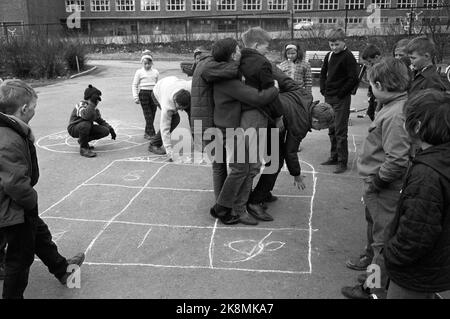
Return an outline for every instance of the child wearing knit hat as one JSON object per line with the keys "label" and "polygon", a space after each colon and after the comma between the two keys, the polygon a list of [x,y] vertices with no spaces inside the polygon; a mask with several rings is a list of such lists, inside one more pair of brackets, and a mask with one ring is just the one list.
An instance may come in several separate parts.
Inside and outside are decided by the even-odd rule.
{"label": "child wearing knit hat", "polygon": [[293,79],[303,88],[307,90],[312,95],[312,80],[311,67],[308,62],[303,60],[303,52],[298,44],[292,43],[287,43],[284,48],[284,56],[285,60],[280,64],[278,66],[283,72]]}
{"label": "child wearing knit hat", "polygon": [[145,50],[140,60],[143,66],[136,71],[132,84],[132,92],[134,100],[136,104],[141,104],[146,124],[144,138],[149,139],[155,135],[155,131],[153,123],[155,118],[157,107],[153,100],[152,95],[153,89],[157,82],[159,77],[159,73],[156,69],[152,68],[153,64],[153,58],[151,55],[149,50]]}

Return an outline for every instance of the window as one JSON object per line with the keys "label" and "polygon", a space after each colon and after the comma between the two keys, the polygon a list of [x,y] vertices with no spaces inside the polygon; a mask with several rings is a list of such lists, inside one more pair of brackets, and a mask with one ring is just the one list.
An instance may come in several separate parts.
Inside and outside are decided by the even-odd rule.
{"label": "window", "polygon": [[441,6],[443,5],[442,0],[424,0],[424,7],[432,9],[437,9]]}
{"label": "window", "polygon": [[417,5],[417,0],[398,0],[397,3],[397,8],[409,8],[416,7]]}
{"label": "window", "polygon": [[185,0],[166,0],[166,10],[169,11],[185,11]]}
{"label": "window", "polygon": [[84,12],[85,10],[85,1],[83,0],[66,0],[66,12],[72,12],[76,10],[77,11]]}
{"label": "window", "polygon": [[217,30],[220,32],[231,32],[236,30],[236,21],[234,20],[219,20],[217,26]]}
{"label": "window", "polygon": [[361,24],[362,22],[362,18],[360,17],[348,17],[347,19],[347,23],[350,24]]}
{"label": "window", "polygon": [[335,24],[337,23],[337,19],[335,18],[320,18],[318,20],[320,25],[321,24]]}
{"label": "window", "polygon": [[391,0],[371,0],[371,3],[376,4],[378,8],[383,9],[390,8],[391,4]]}
{"label": "window", "polygon": [[135,0],[116,0],[115,5],[116,3],[116,11],[135,11]]}
{"label": "window", "polygon": [[217,0],[217,10],[220,11],[235,11],[236,9],[236,0]]}
{"label": "window", "polygon": [[274,11],[277,10],[287,10],[287,0],[268,0],[268,10]]}
{"label": "window", "polygon": [[246,11],[250,11],[261,10],[261,0],[243,0],[243,10]]}
{"label": "window", "polygon": [[319,3],[319,10],[337,10],[338,8],[338,0],[320,0]]}
{"label": "window", "polygon": [[364,9],[365,0],[346,0],[345,7],[346,9],[353,10]]}
{"label": "window", "polygon": [[295,18],[294,20],[294,24],[296,24],[302,22],[310,22],[312,21],[311,18]]}
{"label": "window", "polygon": [[312,10],[312,0],[294,0],[293,5],[293,10],[295,11]]}
{"label": "window", "polygon": [[91,0],[91,11],[98,12],[103,12],[110,11],[110,1],[108,0]]}
{"label": "window", "polygon": [[192,0],[192,11],[210,11],[211,9],[211,0]]}
{"label": "window", "polygon": [[144,11],[160,11],[160,0],[141,0],[141,10]]}

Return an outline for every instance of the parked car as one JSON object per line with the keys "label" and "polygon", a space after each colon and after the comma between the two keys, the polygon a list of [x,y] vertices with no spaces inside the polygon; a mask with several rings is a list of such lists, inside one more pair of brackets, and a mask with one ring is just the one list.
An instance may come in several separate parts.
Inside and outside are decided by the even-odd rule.
{"label": "parked car", "polygon": [[294,30],[311,30],[313,26],[313,22],[311,21],[301,21],[295,24],[294,25]]}

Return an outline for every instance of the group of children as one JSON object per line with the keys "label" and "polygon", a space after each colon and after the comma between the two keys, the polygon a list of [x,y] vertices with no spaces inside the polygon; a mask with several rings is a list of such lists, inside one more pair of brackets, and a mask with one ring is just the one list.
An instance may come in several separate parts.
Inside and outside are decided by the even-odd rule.
{"label": "group of children", "polygon": [[[305,189],[297,154],[299,144],[310,130],[328,128],[331,145],[330,157],[323,165],[337,165],[336,174],[347,170],[348,151],[347,138],[351,94],[358,82],[356,59],[345,45],[345,34],[342,29],[335,29],[328,38],[331,52],[326,55],[320,77],[320,89],[326,103],[313,102],[310,65],[302,59],[303,52],[296,43],[288,43],[284,48],[286,60],[276,67],[265,58],[271,38],[262,28],[252,28],[242,35],[244,49],[234,39],[228,38],[217,41],[210,52],[200,49],[195,52],[196,63],[191,82],[172,76],[160,80],[158,71],[152,68],[152,56],[146,51],[141,60],[143,67],[136,72],[132,85],[133,101],[141,104],[146,122],[144,137],[150,140],[149,151],[173,157],[170,136],[180,121],[179,111],[186,111],[192,127],[200,121],[203,132],[212,127],[222,133],[228,129],[256,129],[244,141],[244,161],[236,160],[239,151],[236,145],[230,147],[226,134],[213,136],[212,142],[202,134],[202,152],[210,142],[216,143],[216,152],[211,160],[215,202],[209,213],[224,224],[256,225],[261,221],[272,221],[274,217],[267,212],[269,204],[278,198],[271,193],[284,162],[298,189]],[[434,66],[435,44],[422,37],[395,46],[393,58],[382,58],[382,53],[374,46],[368,46],[362,55],[369,65],[368,76],[372,101],[368,134],[358,159],[358,170],[364,181],[364,198],[367,227],[367,245],[362,256],[346,261],[350,269],[363,270],[374,263],[380,270],[380,286],[373,286],[367,273],[358,277],[359,285],[343,288],[342,293],[349,298],[432,298],[438,292],[450,289],[450,170],[450,98]],[[34,114],[37,96],[33,89],[20,80],[8,80],[0,85],[0,231],[0,265],[4,255],[6,275],[3,292],[3,298],[22,298],[27,284],[29,269],[35,253],[64,285],[68,279],[67,267],[71,264],[82,265],[84,253],[67,260],[59,254],[47,226],[38,216],[37,197],[34,187],[39,175],[33,134],[28,124]],[[115,140],[116,132],[101,116],[98,107],[102,92],[90,84],[84,93],[84,99],[72,110],[68,132],[79,141],[81,156],[94,157],[93,146],[88,142],[110,135]],[[250,161],[253,144],[267,149],[267,154],[279,154],[279,163],[274,171],[265,166],[255,189],[252,182],[261,171],[264,159],[258,156],[256,161]],[[161,109],[160,131],[156,133],[153,124],[157,107]],[[268,132],[276,132],[278,137],[275,142]]]}

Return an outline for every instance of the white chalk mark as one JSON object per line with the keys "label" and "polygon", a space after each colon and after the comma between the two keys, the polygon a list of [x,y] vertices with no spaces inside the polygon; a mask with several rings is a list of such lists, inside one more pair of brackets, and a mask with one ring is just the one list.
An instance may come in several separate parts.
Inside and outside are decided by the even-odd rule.
{"label": "white chalk mark", "polygon": [[57,231],[52,234],[52,238],[53,242],[57,243],[64,235],[67,231]]}
{"label": "white chalk mark", "polygon": [[354,149],[354,159],[353,159],[351,168],[348,174],[347,175],[351,174],[351,173],[353,170],[355,166],[358,156],[357,148],[355,139],[355,135],[352,134],[352,137]]}
{"label": "white chalk mark", "polygon": [[209,258],[210,268],[214,268],[213,265],[213,258],[214,242],[214,238],[217,227],[218,219],[216,218],[212,233],[210,241],[209,250]]}
{"label": "white chalk mark", "polygon": [[313,173],[313,193],[310,204],[310,210],[309,223],[308,221],[309,227],[308,250],[308,254],[309,272],[312,273],[312,262],[311,257],[312,251],[311,253],[312,247],[312,232],[313,234],[312,222],[314,203],[317,185],[317,178],[315,173]]}
{"label": "white chalk mark", "polygon": [[79,185],[71,191],[68,194],[58,201],[42,212],[39,216],[41,216],[62,202],[69,197],[75,192],[91,180],[102,173],[114,164],[115,161],[113,161],[100,171],[86,180],[86,181]]}
{"label": "white chalk mark", "polygon": [[158,168],[156,172],[146,183],[131,199],[125,207],[118,213],[111,218],[108,222],[100,231],[97,235],[91,242],[84,253],[86,254],[90,251],[97,240],[104,232],[114,220],[122,214],[133,202],[144,190],[148,185],[159,173],[167,164],[165,164]]}
{"label": "white chalk mark", "polygon": [[58,144],[54,144],[46,145],[46,147],[51,147],[55,146],[66,145],[66,143],[56,143]]}
{"label": "white chalk mark", "polygon": [[137,248],[140,248],[142,246],[150,232],[151,232],[152,228],[150,228],[145,235],[143,239],[140,244],[139,244]]}

